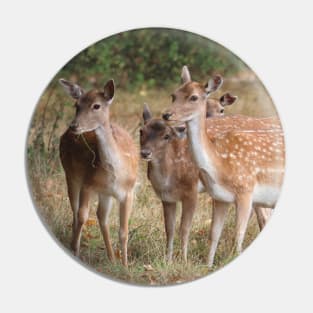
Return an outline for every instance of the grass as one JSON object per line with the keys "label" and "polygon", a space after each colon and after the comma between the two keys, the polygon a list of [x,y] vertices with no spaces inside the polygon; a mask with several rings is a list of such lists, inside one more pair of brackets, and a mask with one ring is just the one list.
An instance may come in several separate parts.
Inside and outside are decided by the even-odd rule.
{"label": "grass", "polygon": [[[83,231],[80,257],[83,262],[96,271],[108,277],[132,283],[147,285],[163,285],[180,283],[196,279],[209,273],[206,263],[208,252],[208,238],[211,221],[211,202],[207,194],[199,194],[199,204],[194,217],[189,243],[188,264],[181,261],[178,234],[181,209],[178,211],[174,249],[174,260],[171,265],[164,262],[165,248],[165,235],[161,204],[146,177],[146,163],[140,163],[138,182],[133,210],[129,223],[129,268],[125,269],[121,264],[118,240],[118,210],[115,202],[111,215],[110,229],[115,253],[117,261],[113,264],[108,261],[106,253],[95,215],[96,199],[93,199],[90,217]],[[65,249],[69,249],[71,234],[72,215],[67,195],[64,174],[58,156],[58,145],[59,137],[66,128],[74,114],[74,110],[71,106],[71,100],[59,89],[45,91],[39,102],[29,131],[27,155],[28,173],[33,198],[38,211],[44,222],[58,240],[64,245]],[[111,119],[117,122],[130,132],[138,144],[138,130],[141,120],[142,104],[147,101],[150,105],[152,110],[157,116],[169,103],[169,95],[173,89],[148,91],[143,88],[137,93],[128,93],[118,90],[111,112]],[[226,81],[222,90],[219,95],[228,90],[239,97],[239,103],[228,109],[233,113],[238,112],[256,116],[267,116],[276,114],[271,101],[261,86],[254,81]],[[231,252],[234,234],[235,219],[234,210],[230,209],[218,248],[213,271],[219,269],[232,260]],[[244,247],[248,246],[255,238],[259,232],[254,213],[251,218],[245,239]]]}

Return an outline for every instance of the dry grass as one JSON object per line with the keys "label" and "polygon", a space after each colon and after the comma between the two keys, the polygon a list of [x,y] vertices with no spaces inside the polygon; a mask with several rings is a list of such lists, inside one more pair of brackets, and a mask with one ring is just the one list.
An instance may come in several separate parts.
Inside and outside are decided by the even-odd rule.
{"label": "dry grass", "polygon": [[[208,252],[208,237],[211,221],[211,202],[206,194],[200,195],[199,205],[196,211],[191,232],[187,265],[180,261],[180,244],[177,235],[175,242],[175,258],[172,264],[164,263],[165,243],[165,236],[161,205],[146,177],[146,163],[141,163],[135,202],[130,220],[129,249],[129,268],[125,269],[121,265],[119,259],[120,255],[118,241],[118,211],[115,204],[111,216],[111,234],[117,259],[116,264],[111,264],[107,258],[103,242],[96,219],[95,210],[91,210],[91,216],[83,232],[81,248],[81,260],[97,272],[116,279],[133,283],[149,285],[160,285],[173,284],[192,280],[203,276],[209,273],[206,264]],[[72,107],[62,104],[71,102],[58,88],[49,95],[49,90],[42,96],[35,113],[29,134],[28,143],[28,173],[35,204],[41,217],[58,240],[68,249],[71,235],[72,214],[67,196],[64,176],[58,156],[58,139],[75,112]],[[143,89],[137,93],[130,94],[118,90],[111,112],[111,119],[128,129],[138,144],[138,129],[140,122],[143,102],[148,102],[157,116],[169,103],[169,91],[154,90],[150,91]],[[218,93],[229,90],[234,94],[239,96],[239,102],[230,110],[257,116],[267,116],[276,114],[268,97],[260,85],[254,82],[240,82],[230,81],[225,83],[223,90]],[[215,260],[215,270],[223,266],[231,260],[231,251],[233,239],[235,218],[233,209],[231,209],[226,222]],[[244,244],[245,247],[253,241],[259,232],[254,214],[250,222]],[[96,208],[96,198],[92,202],[92,207]],[[179,226],[180,216],[177,216],[177,231]]]}

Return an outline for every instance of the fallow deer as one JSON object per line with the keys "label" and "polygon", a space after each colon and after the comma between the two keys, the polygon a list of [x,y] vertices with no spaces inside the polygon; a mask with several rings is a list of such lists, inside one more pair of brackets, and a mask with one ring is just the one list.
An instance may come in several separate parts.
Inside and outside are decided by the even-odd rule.
{"label": "fallow deer", "polygon": [[[217,118],[211,118],[209,122],[206,125],[208,136],[212,135],[214,137],[216,134],[216,132],[221,133],[233,130],[257,130],[280,131],[282,130],[280,121],[277,117],[257,118],[250,117],[241,115],[233,115],[227,116],[221,119]],[[272,208],[255,207],[255,211],[258,223],[260,230],[263,229],[270,218],[272,213]],[[207,101],[207,109],[208,105],[209,101]],[[214,117],[218,117],[217,113]]]}
{"label": "fallow deer", "polygon": [[224,116],[225,108],[225,107],[233,104],[237,99],[237,97],[230,94],[231,93],[227,93],[223,95],[218,99],[208,98],[207,101],[206,116],[207,118],[212,117],[220,116]]}
{"label": "fallow deer", "polygon": [[173,128],[167,125],[162,119],[152,118],[152,115],[147,105],[145,105],[143,113],[144,124],[140,131],[141,158],[148,161],[147,175],[155,192],[162,202],[167,243],[167,250],[166,257],[168,262],[172,261],[176,214],[176,206],[177,202],[182,202],[182,211],[180,229],[180,234],[183,260],[187,262],[187,253],[189,237],[193,215],[197,204],[197,195],[202,187],[199,181],[199,172],[192,159],[187,146],[187,140],[177,138],[177,133]]}
{"label": "fallow deer", "polygon": [[[203,187],[199,179],[199,173],[193,162],[187,146],[187,141],[179,139],[179,131],[169,126],[161,119],[153,118],[147,103],[143,112],[144,125],[140,130],[141,157],[148,162],[148,177],[157,195],[162,201],[165,226],[167,241],[167,260],[171,263],[173,252],[173,245],[175,229],[176,210],[177,202],[182,202],[182,210],[180,232],[183,259],[187,262],[187,256],[189,237],[193,216],[197,202],[197,193],[203,191]],[[207,117],[224,115],[224,106],[233,104],[237,98],[226,92],[220,99],[213,99],[211,98],[207,100]]]}
{"label": "fallow deer", "polygon": [[[256,126],[251,130],[230,130],[223,133],[216,131],[214,135],[208,134],[206,125],[210,123],[210,119],[206,120],[206,103],[208,95],[219,88],[222,82],[221,76],[216,76],[205,85],[192,81],[188,68],[184,66],[182,72],[183,84],[172,94],[172,105],[163,115],[163,119],[172,124],[186,123],[189,147],[194,160],[200,172],[200,178],[206,190],[213,199],[213,220],[210,237],[211,242],[208,262],[208,266],[212,268],[217,245],[220,237],[228,207],[233,202],[236,207],[236,231],[235,246],[236,252],[240,254],[249,218],[253,207],[274,207],[278,198],[283,177],[285,160],[284,149],[284,143],[282,131],[274,129],[258,130]],[[231,127],[232,119],[228,118],[224,122],[226,127]]]}
{"label": "fallow deer", "polygon": [[[173,244],[175,228],[176,208],[177,202],[182,202],[182,213],[180,231],[183,259],[187,261],[188,240],[193,216],[197,202],[197,193],[205,191],[199,178],[199,172],[191,156],[186,138],[180,139],[180,135],[179,131],[183,131],[184,127],[176,130],[168,125],[161,119],[153,118],[149,108],[145,103],[143,114],[144,125],[140,130],[141,157],[148,162],[148,177],[157,195],[162,201],[167,241],[167,260],[171,262],[173,251]],[[207,126],[208,133],[215,132],[223,132],[228,129],[221,123],[219,118],[212,118]],[[239,127],[249,130],[253,127],[250,119],[237,115],[232,126],[235,129]],[[261,231],[268,219],[268,211],[272,209],[255,208],[260,229]],[[257,125],[260,129],[272,127],[273,120],[267,118],[263,119],[259,118]],[[215,117],[222,113],[218,110],[211,110]],[[236,97],[226,94],[233,102]]]}
{"label": "fallow deer", "polygon": [[110,122],[109,109],[114,97],[114,80],[109,80],[102,90],[93,89],[86,92],[78,85],[60,78],[60,83],[68,94],[75,100],[76,115],[66,132],[62,135],[60,143],[60,157],[65,172],[69,199],[73,213],[72,240],[71,246],[75,255],[79,256],[80,240],[83,226],[89,218],[89,200],[92,194],[97,194],[99,199],[97,211],[97,217],[106,247],[109,260],[114,261],[114,254],[111,243],[109,228],[109,217],[113,197],[120,203],[119,211],[120,223],[119,236],[122,254],[122,264],[127,266],[128,221],[132,206],[134,189],[137,174],[138,154],[135,144],[129,134],[116,124]]}

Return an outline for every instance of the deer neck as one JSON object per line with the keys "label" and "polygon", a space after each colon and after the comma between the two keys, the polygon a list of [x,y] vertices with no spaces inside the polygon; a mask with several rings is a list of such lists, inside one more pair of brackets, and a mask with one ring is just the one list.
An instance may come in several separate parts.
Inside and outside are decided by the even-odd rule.
{"label": "deer neck", "polygon": [[205,107],[203,107],[200,113],[191,120],[187,122],[187,128],[189,144],[189,148],[196,164],[198,168],[208,176],[208,181],[211,181],[213,184],[216,183],[218,176],[217,169],[221,162],[216,153],[215,147],[212,143],[208,138],[206,132]]}
{"label": "deer neck", "polygon": [[109,121],[108,121],[102,125],[95,130],[96,137],[97,141],[97,148],[101,165],[101,166],[105,168],[109,165],[115,169],[119,164],[119,157],[118,159],[119,154],[117,145],[114,137],[113,134],[111,125]]}
{"label": "deer neck", "polygon": [[167,174],[170,168],[169,163],[171,162],[170,151],[171,146],[172,145],[168,144],[162,153],[156,158],[151,161],[151,167],[153,170],[157,170],[163,176]]}
{"label": "deer neck", "polygon": [[153,159],[151,162],[149,162],[151,173],[160,183],[160,184],[164,184],[167,185],[171,176],[171,171],[173,159],[172,154],[172,149],[171,144],[168,144],[162,153],[162,154],[158,155],[158,157]]}

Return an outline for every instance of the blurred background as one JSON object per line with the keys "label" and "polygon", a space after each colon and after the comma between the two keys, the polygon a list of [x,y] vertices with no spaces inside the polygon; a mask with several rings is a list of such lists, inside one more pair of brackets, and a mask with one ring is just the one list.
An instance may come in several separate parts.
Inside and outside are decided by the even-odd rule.
{"label": "blurred background", "polygon": [[[54,236],[68,249],[70,243],[72,215],[67,196],[67,192],[63,170],[60,163],[58,149],[60,137],[69,124],[75,113],[72,99],[66,95],[62,87],[57,82],[61,77],[77,83],[86,90],[93,88],[102,88],[108,79],[113,78],[116,85],[116,94],[111,109],[111,119],[129,131],[139,147],[138,130],[140,126],[143,104],[148,103],[153,113],[157,116],[170,104],[170,95],[180,84],[180,73],[183,65],[188,65],[193,80],[206,83],[213,74],[221,74],[224,78],[224,83],[221,89],[211,97],[217,98],[227,91],[238,97],[237,103],[225,109],[226,114],[237,113],[260,117],[272,116],[277,114],[271,99],[263,85],[249,67],[228,50],[218,44],[203,37],[187,32],[162,28],[135,30],[118,34],[95,43],[77,55],[64,66],[51,81],[38,101],[30,126],[27,142],[27,162],[28,174],[32,195],[40,216]],[[161,206],[161,202],[155,195],[146,177],[146,163],[141,163],[140,167],[136,198],[130,222],[129,257],[130,268],[126,270],[119,264],[110,264],[107,260],[100,232],[98,228],[94,210],[85,228],[82,239],[81,259],[94,270],[112,277],[136,283],[147,284],[166,284],[177,283],[194,279],[208,273],[205,263],[208,251],[208,236],[211,220],[211,203],[207,195],[201,195],[191,234],[188,264],[180,263],[180,244],[176,237],[175,246],[176,260],[171,266],[164,263],[165,238]],[[234,228],[234,213],[231,209],[217,253],[215,270],[229,262]],[[118,233],[118,217],[117,210],[112,211],[111,231],[117,258],[119,258]],[[245,241],[245,246],[249,245],[259,232],[253,215]],[[96,207],[97,199],[93,199],[92,206]]]}

